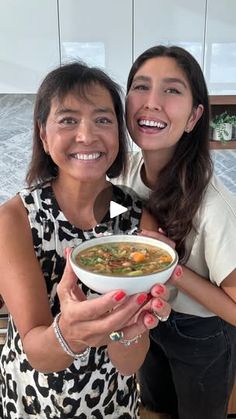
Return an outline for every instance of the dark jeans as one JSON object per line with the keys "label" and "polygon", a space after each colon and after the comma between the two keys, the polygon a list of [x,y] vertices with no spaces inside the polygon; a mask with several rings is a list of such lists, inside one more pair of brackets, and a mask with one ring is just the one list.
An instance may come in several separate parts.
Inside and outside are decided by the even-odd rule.
{"label": "dark jeans", "polygon": [[155,412],[169,413],[173,419],[225,419],[227,415],[227,407],[232,388],[234,383],[236,363],[236,328],[217,317],[204,318],[172,312],[168,321],[159,324],[151,333],[151,347],[139,374],[142,404]]}

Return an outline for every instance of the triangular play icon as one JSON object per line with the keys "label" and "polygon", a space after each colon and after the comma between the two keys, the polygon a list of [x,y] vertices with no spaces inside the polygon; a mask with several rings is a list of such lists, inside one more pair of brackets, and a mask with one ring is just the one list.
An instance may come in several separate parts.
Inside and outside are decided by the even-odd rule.
{"label": "triangular play icon", "polygon": [[117,203],[113,201],[110,201],[110,218],[113,218],[127,211],[128,209],[122,205]]}

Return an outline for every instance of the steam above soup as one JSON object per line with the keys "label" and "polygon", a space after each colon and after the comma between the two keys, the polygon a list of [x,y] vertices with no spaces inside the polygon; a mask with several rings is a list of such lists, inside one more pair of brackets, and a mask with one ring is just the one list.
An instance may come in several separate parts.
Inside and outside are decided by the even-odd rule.
{"label": "steam above soup", "polygon": [[156,246],[140,244],[129,242],[121,242],[93,246],[79,253],[75,259],[77,264],[82,268],[91,272],[108,275],[137,276],[158,272],[168,267],[173,261],[171,255],[166,251]]}

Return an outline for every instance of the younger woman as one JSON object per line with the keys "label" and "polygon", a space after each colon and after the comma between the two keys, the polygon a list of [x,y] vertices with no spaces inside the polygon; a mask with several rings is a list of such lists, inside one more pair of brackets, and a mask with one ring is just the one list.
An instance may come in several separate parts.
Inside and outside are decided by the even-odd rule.
{"label": "younger woman", "polygon": [[209,146],[209,109],[208,94],[203,74],[196,60],[184,49],[177,47],[156,46],[147,50],[136,59],[129,74],[127,86],[126,112],[127,124],[130,136],[142,151],[131,156],[127,175],[113,181],[131,187],[143,198],[148,199],[147,206],[156,219],[161,232],[175,242],[183,267],[183,276],[178,280],[172,281],[176,287],[172,291],[172,314],[167,321],[151,331],[151,346],[140,373],[141,396],[144,405],[157,412],[170,413],[173,419],[226,419],[228,402],[234,381],[236,357],[235,351],[236,333],[236,200],[213,174]]}

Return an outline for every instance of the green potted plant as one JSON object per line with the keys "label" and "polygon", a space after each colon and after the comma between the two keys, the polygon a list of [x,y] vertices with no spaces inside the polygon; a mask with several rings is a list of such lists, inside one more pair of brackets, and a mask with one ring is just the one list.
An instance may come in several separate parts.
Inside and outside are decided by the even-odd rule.
{"label": "green potted plant", "polygon": [[231,140],[232,136],[232,132],[233,116],[229,115],[227,111],[215,116],[214,117],[211,122],[210,125],[213,129],[213,140],[225,142],[226,141]]}
{"label": "green potted plant", "polygon": [[232,115],[231,117],[232,129],[232,140],[236,140],[236,115]]}

